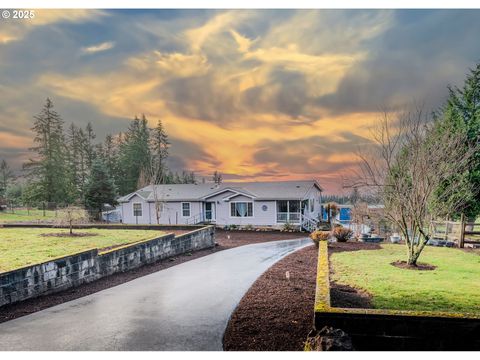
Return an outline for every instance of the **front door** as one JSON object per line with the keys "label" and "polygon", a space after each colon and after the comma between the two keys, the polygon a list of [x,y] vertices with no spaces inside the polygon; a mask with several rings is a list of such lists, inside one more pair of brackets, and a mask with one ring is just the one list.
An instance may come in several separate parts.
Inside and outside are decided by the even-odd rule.
{"label": "front door", "polygon": [[205,219],[207,222],[210,221],[214,221],[215,219],[215,203],[213,202],[206,202],[205,205]]}

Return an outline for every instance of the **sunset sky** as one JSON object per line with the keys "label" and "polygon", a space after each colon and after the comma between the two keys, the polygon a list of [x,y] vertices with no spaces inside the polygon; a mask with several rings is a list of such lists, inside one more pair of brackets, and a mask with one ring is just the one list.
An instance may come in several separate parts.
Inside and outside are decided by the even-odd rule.
{"label": "sunset sky", "polygon": [[124,131],[133,117],[145,112],[153,127],[158,119],[163,120],[172,144],[170,165],[173,170],[191,169],[201,176],[209,176],[218,169],[227,180],[254,180],[317,179],[329,193],[341,192],[341,176],[346,175],[356,166],[355,149],[368,144],[369,128],[381,109],[399,110],[415,101],[424,103],[427,109],[435,109],[446,99],[448,84],[460,86],[468,69],[480,60],[480,11],[439,10],[435,11],[281,10],[147,10],[100,11],[88,10],[37,10],[34,20],[0,20],[0,159],[5,158],[16,171],[29,156],[27,148],[32,145],[32,116],[39,112],[46,98],[50,97],[67,125],[73,122],[82,127],[91,121],[99,139],[110,133]]}

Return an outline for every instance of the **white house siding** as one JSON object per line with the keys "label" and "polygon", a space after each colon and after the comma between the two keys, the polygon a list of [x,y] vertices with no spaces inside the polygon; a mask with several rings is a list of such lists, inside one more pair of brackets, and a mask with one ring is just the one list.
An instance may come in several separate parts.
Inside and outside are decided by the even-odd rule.
{"label": "white house siding", "polygon": [[[231,195],[231,192],[225,192],[209,198],[206,200],[215,202],[216,210],[216,224],[221,225],[235,225],[244,226],[248,225],[261,226],[271,226],[276,224],[276,201],[255,201],[248,197],[241,195],[236,196],[228,201],[224,201],[223,199]],[[232,201],[235,202],[243,201],[248,202],[253,202],[253,217],[231,217],[230,210],[230,205]],[[263,205],[267,205],[267,210],[262,210]]]}
{"label": "white house siding", "polygon": [[312,212],[310,211],[310,207],[309,207],[306,215],[314,219],[318,219],[321,213],[321,192],[317,187],[313,186],[307,193],[304,198],[305,199],[309,199],[314,202],[314,211]]}
{"label": "white house siding", "polygon": [[[122,222],[128,224],[136,224],[138,219],[138,224],[149,224],[149,208],[148,204],[144,199],[137,195],[134,195],[128,203],[122,203],[121,206]],[[133,203],[138,203],[142,204],[142,216],[136,217],[133,214]]]}
{"label": "white house siding", "polygon": [[[197,201],[176,201],[174,202],[163,202],[163,211],[160,212],[160,216],[159,220],[160,224],[165,225],[188,224],[192,224],[194,221],[193,217],[195,217],[198,223],[200,216],[202,212],[202,203]],[[190,217],[183,217],[182,208],[182,202],[186,202],[190,203]],[[155,203],[151,202],[149,205],[151,209],[151,215],[150,224],[156,224],[157,222],[155,211]]]}

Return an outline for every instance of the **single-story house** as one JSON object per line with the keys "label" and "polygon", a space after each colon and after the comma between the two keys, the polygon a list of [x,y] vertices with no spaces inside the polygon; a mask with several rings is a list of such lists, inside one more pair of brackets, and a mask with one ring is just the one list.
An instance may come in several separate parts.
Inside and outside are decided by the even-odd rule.
{"label": "single-story house", "polygon": [[[212,223],[223,226],[229,225],[263,227],[282,227],[287,223],[310,230],[314,227],[321,214],[321,197],[322,189],[316,180],[303,181],[252,182],[224,182],[219,185],[211,183],[199,184],[171,184],[148,186],[122,197],[118,199],[122,222],[128,224],[185,224]],[[156,209],[159,209],[157,221]]]}

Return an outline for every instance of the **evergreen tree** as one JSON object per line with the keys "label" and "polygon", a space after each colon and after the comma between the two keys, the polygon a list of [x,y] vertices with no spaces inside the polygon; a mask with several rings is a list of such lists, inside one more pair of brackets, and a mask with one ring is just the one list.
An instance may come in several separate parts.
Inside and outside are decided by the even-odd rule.
{"label": "evergreen tree", "polygon": [[0,197],[5,197],[5,195],[7,188],[11,181],[12,180],[14,179],[14,175],[8,164],[3,158],[0,164]]}
{"label": "evergreen tree", "polygon": [[215,184],[220,185],[222,181],[222,176],[219,172],[215,170],[213,174],[212,179]]}
{"label": "evergreen tree", "polygon": [[108,170],[110,174],[113,174],[115,167],[117,154],[113,137],[111,134],[108,134],[105,139],[104,145],[103,145],[101,153],[103,154],[103,159]]}
{"label": "evergreen tree", "polygon": [[195,184],[196,182],[196,180],[194,172],[192,171],[183,170],[182,172],[181,181],[182,183],[187,184]]}
{"label": "evergreen tree", "polygon": [[[441,110],[440,114],[436,114],[436,132],[433,136],[437,136],[445,132],[452,134],[466,131],[467,137],[466,148],[474,148],[480,140],[480,62],[475,68],[470,70],[462,87],[449,87],[449,97],[445,105]],[[447,201],[455,202],[457,198],[469,198],[462,212],[466,215],[468,219],[474,221],[476,217],[480,214],[480,153],[476,152],[469,164],[469,168],[465,173],[457,175],[438,189],[437,194],[438,198],[444,199],[444,189],[448,188],[448,183],[458,183],[464,181],[470,182],[470,189],[473,189],[468,194],[463,191],[451,195]],[[457,217],[461,214],[449,214],[448,215]]]}
{"label": "evergreen tree", "polygon": [[147,120],[143,114],[141,121],[138,117],[134,118],[125,135],[122,143],[120,149],[119,163],[121,167],[121,177],[118,184],[119,192],[122,194],[126,194],[136,190],[138,181],[142,172],[147,169],[150,162],[150,140],[149,135],[150,131]]}
{"label": "evergreen tree", "polygon": [[82,184],[80,178],[80,160],[81,148],[79,135],[78,132],[78,128],[72,123],[68,129],[67,135],[68,157],[68,167],[70,172],[70,176],[72,180],[72,186],[74,190],[74,198],[79,199],[82,192]]}
{"label": "evergreen tree", "polygon": [[95,146],[93,142],[96,137],[95,132],[94,134],[93,128],[90,122],[88,122],[88,123],[85,130],[85,137],[84,148],[86,160],[86,166],[88,170],[89,171],[92,165],[92,163],[96,155],[95,152]]}
{"label": "evergreen tree", "polygon": [[68,173],[67,168],[66,145],[63,130],[63,121],[59,114],[53,108],[53,102],[48,98],[43,108],[39,114],[34,117],[34,124],[32,129],[35,133],[34,141],[35,145],[30,150],[35,153],[36,157],[25,164],[24,167],[28,172],[28,176],[32,182],[36,183],[35,189],[39,192],[36,196],[39,200],[44,201],[62,203],[71,201],[71,190],[70,185],[72,182],[67,175]]}
{"label": "evergreen tree", "polygon": [[154,184],[160,184],[166,182],[166,173],[167,171],[166,160],[168,156],[170,143],[169,141],[161,120],[158,120],[157,126],[151,131],[151,138],[150,142],[151,146],[151,159],[150,170],[151,182]]}
{"label": "evergreen tree", "polygon": [[182,179],[181,178],[177,172],[175,172],[173,178],[173,184],[180,184],[182,183]]}
{"label": "evergreen tree", "polygon": [[85,203],[87,208],[93,212],[95,212],[95,217],[98,218],[103,209],[103,205],[106,204],[114,205],[116,196],[115,187],[110,175],[107,171],[106,164],[100,159],[94,159],[92,163],[92,167],[90,175],[86,184],[85,193]]}

